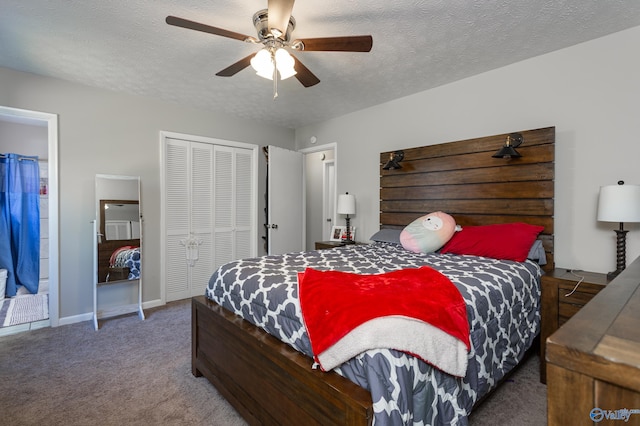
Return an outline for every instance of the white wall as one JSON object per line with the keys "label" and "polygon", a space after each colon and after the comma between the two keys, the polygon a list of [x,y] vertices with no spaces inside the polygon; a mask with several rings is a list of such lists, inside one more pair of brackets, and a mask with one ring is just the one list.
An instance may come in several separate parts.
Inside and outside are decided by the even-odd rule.
{"label": "white wall", "polygon": [[[321,143],[337,142],[338,155],[338,194],[347,189],[357,197],[357,213],[352,222],[359,230],[358,240],[367,239],[379,226],[379,189],[378,185],[380,152],[550,126],[556,126],[555,241],[556,266],[600,272],[615,270],[615,224],[599,223],[595,220],[599,187],[623,180],[629,184],[640,184],[639,154],[640,124],[638,103],[640,99],[640,56],[634,53],[640,44],[640,26],[625,31],[535,58],[321,123],[296,130],[297,149],[306,148],[312,135]],[[640,256],[640,224],[627,224],[627,262]],[[357,159],[357,164],[344,159]]]}
{"label": "white wall", "polygon": [[37,155],[41,161],[47,161],[47,141],[48,135],[46,126],[39,126],[3,121],[0,118],[0,153],[14,153],[32,156]]}
{"label": "white wall", "polygon": [[[117,93],[7,69],[0,67],[0,105],[10,107],[58,114],[59,118],[60,268],[60,319],[92,312],[92,228],[90,223],[95,217],[95,174],[139,175],[141,179],[142,205],[145,220],[143,229],[144,239],[145,276],[143,302],[160,300],[160,131],[164,130],[256,144],[261,146],[269,144],[291,149],[294,145],[294,131],[208,111],[185,108],[178,105],[136,96]],[[266,170],[266,162],[261,157],[259,175],[259,194],[264,194]],[[264,198],[259,195],[259,211],[264,209]]]}

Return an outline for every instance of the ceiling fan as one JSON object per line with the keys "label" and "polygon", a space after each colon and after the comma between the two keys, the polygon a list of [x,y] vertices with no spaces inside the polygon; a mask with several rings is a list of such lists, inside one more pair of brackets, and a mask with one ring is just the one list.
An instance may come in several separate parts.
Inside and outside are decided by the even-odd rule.
{"label": "ceiling fan", "polygon": [[217,76],[228,77],[232,76],[251,65],[261,77],[274,80],[274,98],[277,97],[277,75],[284,79],[295,75],[297,79],[303,86],[308,87],[318,84],[320,80],[294,56],[289,53],[287,49],[298,51],[326,51],[369,52],[372,47],[372,39],[371,35],[297,39],[292,40],[291,35],[296,25],[295,20],[291,14],[295,0],[268,0],[268,8],[256,12],[253,17],[253,22],[257,32],[258,38],[253,37],[204,24],[173,16],[169,16],[165,19],[167,24],[230,38],[254,44],[260,44],[264,46],[261,50],[246,57],[218,72]]}

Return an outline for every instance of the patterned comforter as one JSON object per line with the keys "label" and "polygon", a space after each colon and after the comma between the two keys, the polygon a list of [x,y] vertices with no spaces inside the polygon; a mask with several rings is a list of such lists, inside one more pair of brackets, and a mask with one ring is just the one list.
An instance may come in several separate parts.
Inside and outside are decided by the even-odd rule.
{"label": "patterned comforter", "polygon": [[397,244],[377,242],[369,245],[354,245],[327,250],[305,252],[238,260],[222,266],[212,276],[206,290],[207,297],[311,357],[313,353],[302,319],[297,292],[297,274],[309,267],[321,270],[336,270],[366,274],[382,273],[403,268],[412,268],[428,265],[444,274],[457,286],[466,302],[471,339],[467,375],[463,378],[451,376],[408,354],[390,349],[377,349],[364,352],[334,370],[371,392],[375,414],[374,425],[465,425],[474,403],[496,386],[499,380],[519,362],[539,331],[540,267],[532,261],[520,262],[503,261],[480,257],[445,254],[419,254],[407,251]]}
{"label": "patterned comforter", "polygon": [[110,260],[110,267],[121,268],[129,268],[128,280],[140,279],[140,247],[124,246],[115,250],[112,254]]}

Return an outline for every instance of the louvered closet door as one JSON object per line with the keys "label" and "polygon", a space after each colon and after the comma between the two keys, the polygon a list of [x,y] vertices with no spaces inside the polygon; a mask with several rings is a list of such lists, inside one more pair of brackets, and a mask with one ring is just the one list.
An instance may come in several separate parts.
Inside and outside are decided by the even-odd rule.
{"label": "louvered closet door", "polygon": [[203,294],[209,278],[213,270],[213,213],[213,145],[179,140],[168,140],[166,151],[166,232],[166,253],[165,257],[166,301],[176,300]]}
{"label": "louvered closet door", "polygon": [[233,147],[168,138],[166,142],[165,186],[166,190],[165,211],[165,278],[166,300],[171,301],[204,294],[205,288],[215,268],[234,259],[255,256],[256,231],[255,226],[255,173],[253,150]]}
{"label": "louvered closet door", "polygon": [[169,139],[166,143],[165,168],[165,180],[164,184],[165,190],[165,255],[164,269],[166,300],[170,301],[189,297],[190,293],[189,270],[190,268],[186,261],[186,250],[181,241],[185,242],[189,238],[190,226],[189,185],[190,143],[182,140]]}
{"label": "louvered closet door", "polygon": [[217,267],[235,259],[250,257],[255,255],[252,249],[252,242],[255,238],[254,222],[255,214],[253,187],[254,176],[252,150],[221,146],[216,146],[214,156],[215,183],[214,188],[215,195],[214,204],[215,217],[214,221],[215,225],[214,237],[215,247],[214,265]]}
{"label": "louvered closet door", "polygon": [[253,160],[252,151],[245,149],[235,149],[235,174],[235,220],[234,253],[236,259],[251,257],[256,255],[252,250],[253,242],[257,240],[256,230],[254,227],[257,211],[254,205],[255,194],[253,192],[253,183],[255,179],[253,167]]}
{"label": "louvered closet door", "polygon": [[215,181],[214,188],[215,194],[214,198],[215,248],[215,266],[217,267],[234,259],[234,218],[235,212],[233,182],[234,182],[234,168],[233,153],[234,149],[230,147],[216,146],[214,154],[214,167]]}
{"label": "louvered closet door", "polygon": [[188,297],[204,294],[209,279],[213,272],[213,191],[213,165],[214,145],[192,142],[191,148],[190,205],[191,233],[192,243],[198,245],[191,253],[190,293]]}

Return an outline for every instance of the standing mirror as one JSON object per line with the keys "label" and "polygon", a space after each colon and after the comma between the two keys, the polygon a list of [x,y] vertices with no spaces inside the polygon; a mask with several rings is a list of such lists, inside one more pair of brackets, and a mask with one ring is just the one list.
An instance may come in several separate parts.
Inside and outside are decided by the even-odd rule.
{"label": "standing mirror", "polygon": [[140,189],[140,177],[132,176],[96,175],[96,202],[97,212],[96,216],[98,233],[97,244],[97,283],[111,282],[125,280],[139,280],[141,273],[141,258],[140,253],[142,241],[141,234]]}
{"label": "standing mirror", "polygon": [[[140,206],[140,177],[134,176],[96,175],[96,201],[96,219],[93,223],[94,235],[94,307],[93,318],[95,330],[99,328],[98,319],[137,311],[141,320],[145,318],[142,306],[142,269],[141,265],[142,231],[142,216]],[[130,303],[133,296],[132,291],[137,285],[137,304]],[[99,288],[103,302],[99,303],[98,296]]]}

